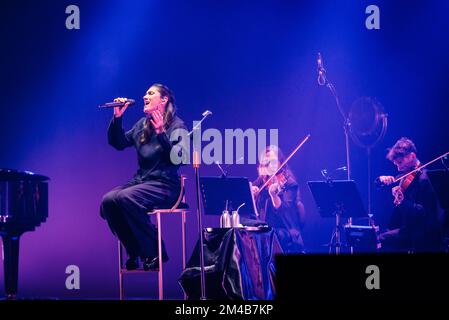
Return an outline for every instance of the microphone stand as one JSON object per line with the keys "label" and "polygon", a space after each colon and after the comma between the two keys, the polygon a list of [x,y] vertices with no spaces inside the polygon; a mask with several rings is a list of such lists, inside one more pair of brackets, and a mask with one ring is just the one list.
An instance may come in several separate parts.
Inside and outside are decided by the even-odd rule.
{"label": "microphone stand", "polygon": [[345,114],[341,107],[339,99],[335,88],[333,84],[325,78],[326,80],[326,86],[331,92],[335,100],[338,109],[343,119],[343,125],[345,137],[345,142],[346,160],[347,176],[347,180],[351,180],[350,156],[349,139],[350,122],[348,117]]}
{"label": "microphone stand", "polygon": [[319,75],[318,79],[319,85],[325,85],[330,91],[334,97],[337,108],[343,119],[343,125],[345,137],[346,160],[347,176],[347,180],[351,180],[350,158],[349,141],[349,134],[350,124],[349,117],[347,117],[342,108],[340,102],[337,92],[334,85],[327,79],[326,75],[326,71],[322,65],[322,60],[321,55],[322,54],[318,53],[318,71]]}
{"label": "microphone stand", "polygon": [[[199,150],[196,150],[196,144],[194,141],[193,163],[193,167],[195,171],[196,189],[197,219],[198,217],[198,228],[200,244],[200,281],[201,293],[200,300],[206,300],[205,272],[204,259],[204,247],[203,234],[202,213],[200,193],[200,174],[199,170],[200,166],[200,155]],[[187,134],[189,138],[196,130],[200,129],[201,124],[208,116],[212,114],[208,109],[202,115],[203,117],[200,122],[193,127],[192,131]]]}
{"label": "microphone stand", "polygon": [[195,171],[196,183],[196,190],[197,210],[198,224],[200,244],[200,279],[201,293],[200,300],[206,300],[205,283],[205,276],[204,255],[203,232],[202,217],[202,213],[200,195],[200,184],[199,180],[200,172],[199,174],[200,160],[198,150],[194,150],[193,159],[193,166]]}
{"label": "microphone stand", "polygon": [[197,123],[187,135],[187,137],[190,137],[195,131],[201,127],[201,123],[210,115],[213,113],[208,110],[207,110],[201,115],[203,116],[201,120]]}
{"label": "microphone stand", "polygon": [[[343,126],[345,138],[346,163],[347,173],[347,181],[351,180],[350,156],[349,141],[349,137],[350,123],[349,118],[344,112],[341,106],[339,98],[336,90],[334,85],[328,80],[326,76],[326,72],[323,66],[321,55],[322,54],[318,53],[318,81],[319,85],[325,85],[333,95],[338,110],[343,119]],[[341,226],[340,217],[338,213],[336,216],[336,229],[335,233],[336,249],[336,255],[340,254],[341,238]],[[352,220],[351,216],[348,220],[347,224],[350,225],[352,224]],[[353,250],[351,246],[351,255]]]}
{"label": "microphone stand", "polygon": [[222,174],[221,176],[222,178],[226,178],[227,177],[227,173],[222,167],[218,161],[215,161],[215,163],[218,167]]}

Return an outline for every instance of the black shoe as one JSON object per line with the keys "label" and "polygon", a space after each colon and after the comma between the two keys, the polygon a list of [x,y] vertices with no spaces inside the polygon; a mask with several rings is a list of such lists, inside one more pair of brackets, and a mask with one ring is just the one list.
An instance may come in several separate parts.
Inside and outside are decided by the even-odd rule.
{"label": "black shoe", "polygon": [[[143,262],[143,269],[146,271],[159,271],[159,257],[157,256],[154,258],[145,258]],[[168,256],[164,255],[163,258],[163,262],[169,261],[168,260]]]}
{"label": "black shoe", "polygon": [[126,268],[128,271],[137,269],[139,267],[138,258],[130,257],[126,262]]}

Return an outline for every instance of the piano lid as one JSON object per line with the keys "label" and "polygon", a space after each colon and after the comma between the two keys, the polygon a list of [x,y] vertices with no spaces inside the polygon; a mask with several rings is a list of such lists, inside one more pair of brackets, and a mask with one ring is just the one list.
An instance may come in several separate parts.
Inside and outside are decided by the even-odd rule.
{"label": "piano lid", "polygon": [[49,178],[45,176],[41,175],[28,171],[22,171],[11,169],[0,168],[0,181],[45,181],[49,180]]}

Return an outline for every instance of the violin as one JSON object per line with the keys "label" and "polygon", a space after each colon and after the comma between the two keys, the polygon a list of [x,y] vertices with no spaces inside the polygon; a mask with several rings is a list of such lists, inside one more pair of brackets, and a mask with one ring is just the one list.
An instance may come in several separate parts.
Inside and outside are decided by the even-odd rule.
{"label": "violin", "polygon": [[401,204],[404,199],[404,194],[405,192],[411,184],[417,175],[418,171],[413,171],[413,173],[411,173],[401,180],[400,181],[399,185],[393,188],[394,202],[395,206],[397,206]]}
{"label": "violin", "polygon": [[272,185],[276,184],[277,186],[277,193],[279,193],[284,190],[286,184],[288,180],[288,176],[286,171],[282,171],[272,176],[274,177],[270,178],[268,178],[268,184],[265,186],[269,189],[270,189]]}
{"label": "violin", "polygon": [[[273,180],[277,182],[279,186],[280,186],[284,187],[288,177],[285,176],[285,170],[283,170],[283,169],[288,162],[293,156],[303,145],[310,137],[309,133],[299,144],[286,159],[272,174],[265,174],[270,176],[269,177],[261,187],[260,187],[256,196],[260,195],[263,189],[270,186],[274,183]],[[269,168],[264,168],[268,173]]]}
{"label": "violin", "polygon": [[413,170],[397,178],[394,178],[391,183],[399,182],[398,186],[393,187],[392,192],[394,196],[394,204],[397,206],[401,204],[404,198],[404,194],[407,189],[413,181],[417,174],[422,169],[448,155],[449,155],[449,152],[446,153],[430,161],[423,165],[419,166]]}

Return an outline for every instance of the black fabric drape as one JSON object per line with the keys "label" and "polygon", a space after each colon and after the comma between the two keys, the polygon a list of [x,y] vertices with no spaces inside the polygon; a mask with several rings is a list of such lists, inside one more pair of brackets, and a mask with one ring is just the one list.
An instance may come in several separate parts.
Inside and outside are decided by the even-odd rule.
{"label": "black fabric drape", "polygon": [[[221,228],[204,230],[204,256],[206,275],[206,295],[208,299],[254,300],[263,299],[274,299],[275,294],[274,281],[275,274],[274,255],[283,252],[274,231],[271,227],[264,228]],[[200,299],[200,294],[199,240],[184,272],[180,276],[179,282],[189,299]]]}

